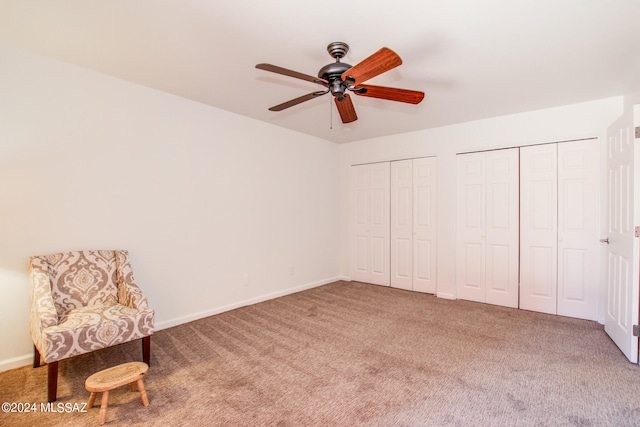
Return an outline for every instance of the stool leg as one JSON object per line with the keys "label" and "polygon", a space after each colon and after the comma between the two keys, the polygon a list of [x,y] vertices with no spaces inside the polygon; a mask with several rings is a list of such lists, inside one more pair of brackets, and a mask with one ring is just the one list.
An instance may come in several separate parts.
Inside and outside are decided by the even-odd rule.
{"label": "stool leg", "polygon": [[89,399],[87,404],[88,408],[92,408],[95,402],[96,394],[96,392],[91,392],[90,395]]}
{"label": "stool leg", "polygon": [[146,391],[144,387],[142,379],[138,379],[137,382],[138,389],[140,393],[140,395],[142,402],[145,407],[149,405],[148,398]]}
{"label": "stool leg", "polygon": [[109,391],[108,390],[102,392],[101,405],[99,415],[99,425],[103,425],[105,421],[108,402]]}

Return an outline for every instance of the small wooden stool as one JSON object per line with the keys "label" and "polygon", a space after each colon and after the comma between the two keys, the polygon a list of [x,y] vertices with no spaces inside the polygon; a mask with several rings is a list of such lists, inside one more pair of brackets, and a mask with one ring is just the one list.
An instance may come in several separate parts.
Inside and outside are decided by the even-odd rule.
{"label": "small wooden stool", "polygon": [[106,369],[96,373],[88,377],[85,383],[85,388],[91,393],[88,402],[88,408],[93,407],[96,397],[96,393],[102,392],[101,405],[99,415],[99,424],[103,425],[105,421],[108,402],[109,391],[126,384],[130,384],[130,390],[135,392],[134,383],[137,383],[138,388],[142,402],[145,407],[149,404],[147,395],[143,384],[142,377],[147,373],[149,368],[147,364],[143,362],[130,362]]}

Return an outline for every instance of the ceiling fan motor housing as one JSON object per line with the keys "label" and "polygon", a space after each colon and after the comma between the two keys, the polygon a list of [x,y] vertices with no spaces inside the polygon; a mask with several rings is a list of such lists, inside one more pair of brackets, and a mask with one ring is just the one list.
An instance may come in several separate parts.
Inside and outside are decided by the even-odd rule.
{"label": "ceiling fan motor housing", "polygon": [[328,64],[321,68],[317,76],[329,82],[329,88],[333,96],[343,99],[347,86],[341,77],[344,72],[353,67],[349,64],[343,63],[340,62],[340,58],[344,57],[349,50],[349,46],[343,42],[333,42],[327,46],[327,50],[332,57],[336,59],[336,62]]}
{"label": "ceiling fan motor housing", "polygon": [[351,65],[339,62],[336,62],[323,66],[317,76],[329,82],[329,88],[333,96],[343,97],[346,89],[346,86],[340,77],[344,72],[352,67]]}

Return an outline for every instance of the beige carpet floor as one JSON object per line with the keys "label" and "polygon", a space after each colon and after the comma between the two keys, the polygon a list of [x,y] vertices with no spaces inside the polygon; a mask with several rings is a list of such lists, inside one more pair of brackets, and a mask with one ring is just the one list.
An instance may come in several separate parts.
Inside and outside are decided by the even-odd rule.
{"label": "beige carpet floor", "polygon": [[[157,425],[272,426],[640,426],[640,367],[628,362],[604,332],[602,326],[593,322],[463,301],[442,300],[433,296],[360,283],[338,282],[156,332],[152,340],[152,365],[145,382],[151,405],[143,407],[137,394],[124,387],[112,391],[105,426]],[[29,366],[0,373],[0,402],[37,403],[36,413],[0,413],[0,426],[65,425],[97,425],[98,407],[82,412],[42,413],[39,405],[46,401],[46,367],[35,369]],[[140,342],[133,342],[60,362],[59,403],[81,405],[88,397],[83,381],[91,374],[112,365],[141,358]]]}

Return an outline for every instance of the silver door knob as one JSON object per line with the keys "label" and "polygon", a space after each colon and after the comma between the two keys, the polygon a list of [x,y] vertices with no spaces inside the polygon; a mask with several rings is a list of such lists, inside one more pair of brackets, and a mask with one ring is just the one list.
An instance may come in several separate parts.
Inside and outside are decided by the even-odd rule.
{"label": "silver door knob", "polygon": [[604,239],[601,239],[599,240],[600,242],[609,244],[610,243],[608,237]]}

